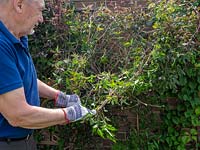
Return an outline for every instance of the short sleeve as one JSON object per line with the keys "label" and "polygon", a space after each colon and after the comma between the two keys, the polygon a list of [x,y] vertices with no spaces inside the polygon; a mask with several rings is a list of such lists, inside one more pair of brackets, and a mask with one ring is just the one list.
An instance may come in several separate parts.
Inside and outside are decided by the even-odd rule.
{"label": "short sleeve", "polygon": [[16,64],[16,60],[17,60],[15,55],[14,52],[15,49],[12,49],[6,42],[0,41],[0,94],[3,94],[21,87],[23,86],[21,77]]}

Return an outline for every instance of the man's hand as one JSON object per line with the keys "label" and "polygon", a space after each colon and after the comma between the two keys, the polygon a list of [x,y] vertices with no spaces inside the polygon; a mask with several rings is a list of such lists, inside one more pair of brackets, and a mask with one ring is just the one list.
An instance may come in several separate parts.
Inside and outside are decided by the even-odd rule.
{"label": "man's hand", "polygon": [[75,94],[71,95],[67,95],[60,91],[59,91],[55,99],[55,106],[60,107],[69,107],[74,105],[75,104],[81,104],[79,96]]}
{"label": "man's hand", "polygon": [[82,106],[83,105],[78,104],[74,104],[74,105],[63,109],[63,111],[64,111],[67,122],[72,122],[77,121],[81,119],[89,113],[93,115],[97,114],[96,113],[96,112],[95,110],[91,110],[87,108]]}

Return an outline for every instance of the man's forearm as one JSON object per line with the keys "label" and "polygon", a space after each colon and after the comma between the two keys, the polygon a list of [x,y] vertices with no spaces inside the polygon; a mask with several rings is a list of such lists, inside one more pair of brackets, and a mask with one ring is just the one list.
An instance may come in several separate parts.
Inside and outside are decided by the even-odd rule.
{"label": "man's forearm", "polygon": [[40,97],[44,98],[53,99],[54,99],[56,95],[58,92],[59,91],[49,86],[43,82],[38,79],[37,80],[39,92]]}
{"label": "man's forearm", "polygon": [[64,124],[66,120],[65,113],[61,108],[59,109],[52,109],[44,108],[36,106],[32,106],[28,104],[25,98],[24,89],[23,87],[0,95],[0,111],[2,115],[6,118],[9,123],[13,126],[25,128],[34,129],[42,128],[58,124]]}
{"label": "man's forearm", "polygon": [[13,126],[25,128],[34,129],[38,129],[47,127],[59,124],[63,124],[67,122],[66,121],[64,113],[62,109],[50,109],[34,106],[26,105],[28,106],[23,107],[23,109],[22,111],[18,111],[16,115],[16,117],[13,121],[15,122],[10,122]]}

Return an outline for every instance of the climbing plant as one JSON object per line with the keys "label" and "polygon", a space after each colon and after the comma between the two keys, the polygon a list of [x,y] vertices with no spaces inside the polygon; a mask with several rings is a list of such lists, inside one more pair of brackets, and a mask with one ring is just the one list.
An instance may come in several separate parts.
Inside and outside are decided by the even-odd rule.
{"label": "climbing plant", "polygon": [[[73,6],[57,2],[56,8],[52,2],[47,3],[47,9],[45,13],[45,24],[41,26],[34,36],[30,37],[30,44],[34,60],[39,73],[39,77],[44,79],[47,83],[68,93],[77,93],[81,98],[82,103],[92,109],[96,109],[98,113],[94,117],[89,116],[82,121],[66,126],[57,127],[48,129],[53,133],[58,133],[60,137],[59,144],[60,150],[69,143],[80,143],[78,144],[73,144],[72,147],[83,148],[91,144],[90,139],[96,135],[108,139],[114,142],[118,141],[115,136],[116,130],[116,126],[109,117],[109,111],[116,105],[122,108],[128,108],[136,111],[140,117],[140,130],[133,130],[128,141],[117,143],[112,147],[122,147],[144,149],[174,149],[183,150],[189,148],[198,149],[199,147],[197,126],[200,126],[200,97],[199,93],[200,89],[200,37],[199,32],[200,28],[199,7],[200,2],[192,0],[188,1],[182,0],[162,0],[158,2],[149,2],[148,8],[144,10],[133,8],[123,10],[123,12],[113,12],[107,8],[103,7],[96,11],[84,10],[79,14]],[[159,109],[162,123],[152,128],[148,124],[155,122],[157,118],[146,116],[154,108]],[[85,135],[79,135],[80,132]]]}

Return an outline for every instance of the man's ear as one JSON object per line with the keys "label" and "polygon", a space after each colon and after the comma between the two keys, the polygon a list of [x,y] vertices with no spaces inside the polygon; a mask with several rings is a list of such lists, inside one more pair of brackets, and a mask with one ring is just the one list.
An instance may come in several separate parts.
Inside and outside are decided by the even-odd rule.
{"label": "man's ear", "polygon": [[13,0],[13,4],[14,10],[18,12],[18,13],[22,13],[22,12],[24,5],[24,0]]}

